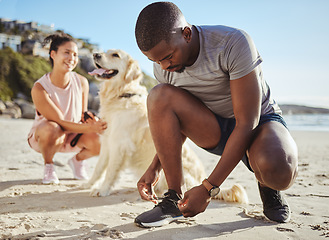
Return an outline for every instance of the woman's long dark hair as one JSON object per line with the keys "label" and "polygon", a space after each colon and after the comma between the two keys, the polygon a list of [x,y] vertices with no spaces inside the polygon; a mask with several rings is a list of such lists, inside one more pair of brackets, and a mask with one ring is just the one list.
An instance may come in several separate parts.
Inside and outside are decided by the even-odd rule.
{"label": "woman's long dark hair", "polygon": [[49,59],[51,63],[51,64],[53,68],[53,60],[50,55],[51,51],[53,50],[57,52],[58,48],[63,44],[67,42],[75,42],[74,38],[68,34],[60,32],[58,33],[47,36],[44,40],[42,44],[44,46],[51,42],[49,52]]}

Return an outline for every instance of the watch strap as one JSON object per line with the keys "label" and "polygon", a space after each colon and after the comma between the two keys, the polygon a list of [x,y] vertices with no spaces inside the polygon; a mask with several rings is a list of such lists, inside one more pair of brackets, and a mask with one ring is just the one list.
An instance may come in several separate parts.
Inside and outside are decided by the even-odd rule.
{"label": "watch strap", "polygon": [[207,190],[209,193],[210,191],[214,186],[206,179],[205,178],[202,182],[203,185]]}

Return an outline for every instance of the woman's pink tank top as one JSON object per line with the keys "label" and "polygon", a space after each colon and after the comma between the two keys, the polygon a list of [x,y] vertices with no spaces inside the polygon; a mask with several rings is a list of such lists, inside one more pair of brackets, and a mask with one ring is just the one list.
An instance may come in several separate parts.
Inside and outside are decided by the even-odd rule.
{"label": "woman's pink tank top", "polygon": [[[81,82],[78,76],[75,72],[70,72],[70,81],[66,88],[60,88],[52,84],[48,73],[44,75],[38,80],[34,83],[40,83],[45,90],[48,94],[50,98],[61,111],[64,117],[64,120],[78,123],[81,119],[82,109],[82,89]],[[31,131],[40,123],[40,121],[45,118],[36,110],[35,119]]]}

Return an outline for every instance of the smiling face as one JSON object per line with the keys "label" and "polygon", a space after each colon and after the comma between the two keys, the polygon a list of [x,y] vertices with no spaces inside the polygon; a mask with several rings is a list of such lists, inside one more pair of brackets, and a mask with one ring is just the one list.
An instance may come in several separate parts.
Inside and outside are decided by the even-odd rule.
{"label": "smiling face", "polygon": [[76,44],[72,41],[69,41],[64,43],[58,47],[57,51],[53,50],[52,50],[50,55],[53,61],[54,69],[59,70],[63,72],[68,72],[73,70],[76,66],[78,62],[78,49]]}

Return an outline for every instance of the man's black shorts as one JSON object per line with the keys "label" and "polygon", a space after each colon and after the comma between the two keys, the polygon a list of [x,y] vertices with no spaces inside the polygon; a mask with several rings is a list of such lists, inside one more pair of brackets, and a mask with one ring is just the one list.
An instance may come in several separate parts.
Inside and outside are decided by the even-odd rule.
{"label": "man's black shorts", "polygon": [[[209,149],[204,149],[207,151],[214,154],[218,155],[222,155],[223,152],[227,141],[233,130],[235,126],[236,122],[235,118],[223,118],[215,114],[217,120],[220,126],[221,130],[221,138],[218,144],[215,148]],[[282,124],[287,128],[287,125],[281,115],[275,113],[271,113],[273,114],[261,115],[259,123],[257,127],[261,126],[261,125],[270,121],[276,121]],[[246,154],[245,154],[242,159],[243,163],[247,166],[249,170],[253,172],[253,171],[249,163],[249,160]]]}

